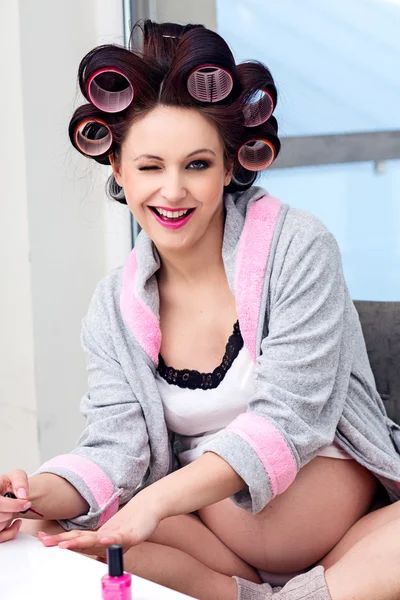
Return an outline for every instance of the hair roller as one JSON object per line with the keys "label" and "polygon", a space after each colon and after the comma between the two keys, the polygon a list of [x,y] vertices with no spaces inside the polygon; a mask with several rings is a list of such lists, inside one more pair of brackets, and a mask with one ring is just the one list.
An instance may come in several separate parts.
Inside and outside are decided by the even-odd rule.
{"label": "hair roller", "polygon": [[177,98],[177,91],[179,91],[179,100],[184,103],[186,97],[187,104],[192,104],[193,99],[203,103],[216,103],[227,99],[231,102],[240,96],[241,90],[234,59],[232,54],[226,42],[216,33],[204,28],[197,27],[186,31],[179,41],[168,78],[165,83],[163,95],[167,102]]}
{"label": "hair roller", "polygon": [[276,151],[274,145],[269,140],[263,139],[251,139],[240,147],[238,151],[238,161],[242,167],[250,171],[260,171],[270,166],[276,157]]}
{"label": "hair roller", "polygon": [[125,110],[132,102],[134,95],[133,86],[125,74],[117,68],[106,67],[96,71],[88,78],[87,85],[87,94],[89,99],[96,107],[105,112],[113,113]]}
{"label": "hair roller", "polygon": [[226,70],[220,67],[211,64],[198,66],[189,74],[187,82],[188,90],[192,97],[201,102],[217,102],[226,98],[232,90],[233,86],[233,79],[231,74]]}
{"label": "hair roller", "polygon": [[91,104],[86,104],[77,108],[71,119],[68,130],[70,140],[72,144],[78,151],[86,156],[94,159],[101,164],[110,164],[108,156],[114,144],[114,134],[112,131],[112,123],[108,122],[112,115],[108,119],[106,114],[102,113]]}
{"label": "hair roller", "polygon": [[148,102],[150,98],[156,97],[156,91],[162,78],[156,66],[148,70],[148,75],[143,77],[145,66],[141,57],[127,49],[114,45],[104,45],[96,48],[87,54],[80,63],[78,74],[78,78],[81,91],[87,100],[103,112],[111,113],[120,112],[129,107],[132,101],[140,103]]}
{"label": "hair roller", "polygon": [[113,142],[113,138],[111,130],[104,121],[97,119],[86,119],[78,124],[75,130],[75,144],[78,150],[83,154],[92,157],[101,156],[110,150]]}
{"label": "hair roller", "polygon": [[269,70],[263,64],[256,62],[248,62],[238,65],[238,74],[244,91],[242,97],[244,104],[243,108],[244,122],[246,127],[254,127],[264,123],[270,118],[275,108],[277,101],[277,95],[276,88]]}
{"label": "hair roller", "polygon": [[[269,167],[278,155],[280,150],[281,145],[278,136],[278,125],[275,117],[271,116],[267,122],[253,129],[252,136],[240,144],[237,154],[237,160],[242,167],[249,171],[260,171]],[[244,132],[248,134],[248,129],[244,127]]]}
{"label": "hair roller", "polygon": [[274,109],[274,104],[272,96],[266,89],[262,90],[258,90],[247,103],[243,108],[243,112],[246,126],[251,127],[259,125],[267,121],[270,117]]}

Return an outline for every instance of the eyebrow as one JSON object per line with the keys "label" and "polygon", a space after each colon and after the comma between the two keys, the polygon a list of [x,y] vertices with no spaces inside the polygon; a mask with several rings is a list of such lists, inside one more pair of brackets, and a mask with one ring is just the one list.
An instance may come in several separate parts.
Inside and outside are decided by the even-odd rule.
{"label": "eyebrow", "polygon": [[[215,152],[211,150],[206,148],[202,148],[194,151],[189,154],[185,157],[186,159],[191,157],[194,155],[204,152],[206,152],[216,156]],[[144,158],[158,160],[162,161],[163,159],[160,157],[155,155],[147,154],[142,154],[135,158],[134,161],[136,161],[142,158]]]}

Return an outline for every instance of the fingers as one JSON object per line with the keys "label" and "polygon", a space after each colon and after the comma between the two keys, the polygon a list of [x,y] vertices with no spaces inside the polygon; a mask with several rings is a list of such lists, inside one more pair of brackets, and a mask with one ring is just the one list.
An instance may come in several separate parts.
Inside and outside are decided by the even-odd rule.
{"label": "fingers", "polygon": [[13,514],[21,512],[31,507],[31,502],[25,500],[21,500],[10,498],[6,498],[0,495],[0,513],[13,513]]}
{"label": "fingers", "polygon": [[13,491],[18,498],[27,499],[29,496],[29,490],[28,477],[25,471],[21,470],[14,470],[7,475],[10,481]]}
{"label": "fingers", "polygon": [[79,551],[85,551],[85,553],[94,554],[101,554],[104,548],[99,541],[99,537],[97,532],[73,531],[56,535],[48,536],[39,531],[38,538],[46,546],[58,546],[64,549],[69,549]]}
{"label": "fingers", "polygon": [[63,541],[59,543],[59,547],[62,548],[78,550],[96,550],[102,547],[101,546],[97,532],[82,532],[82,535],[73,539]]}
{"label": "fingers", "polygon": [[12,523],[14,519],[14,515],[5,513],[1,515],[0,524],[0,532],[1,532],[9,528]]}
{"label": "fingers", "polygon": [[67,541],[72,540],[83,535],[85,532],[78,530],[73,530],[73,531],[52,535],[48,535],[44,532],[38,532],[38,537],[41,542],[46,546],[56,546],[60,543]]}
{"label": "fingers", "polygon": [[47,547],[52,547],[57,546],[64,549],[70,549],[76,551],[83,551],[87,554],[103,554],[104,549],[99,542],[97,532],[88,532],[77,530],[68,532],[54,535],[48,535],[44,532],[38,532],[38,539]]}
{"label": "fingers", "polygon": [[8,476],[6,475],[0,475],[0,495],[4,495],[7,491],[10,491],[11,487],[11,482]]}
{"label": "fingers", "polygon": [[47,547],[56,546],[64,549],[68,549],[76,551],[83,551],[89,554],[104,555],[105,546],[115,543],[120,543],[122,536],[117,534],[107,537],[97,532],[89,532],[76,530],[55,535],[47,535],[43,532],[39,532],[38,535],[39,540]]}
{"label": "fingers", "polygon": [[44,532],[38,532],[38,539],[47,547],[57,546],[64,549],[68,549],[76,551],[83,551],[88,554],[104,555],[105,547],[112,544],[119,544],[123,545],[123,535],[112,532],[106,533],[100,532],[91,532],[75,530],[69,532],[53,535],[48,535]]}
{"label": "fingers", "polygon": [[22,522],[22,520],[15,520],[12,525],[6,529],[0,532],[0,543],[6,542],[11,540],[15,538],[21,526]]}
{"label": "fingers", "polygon": [[13,513],[8,513],[2,512],[0,515],[0,526],[5,522],[9,521],[13,519]]}

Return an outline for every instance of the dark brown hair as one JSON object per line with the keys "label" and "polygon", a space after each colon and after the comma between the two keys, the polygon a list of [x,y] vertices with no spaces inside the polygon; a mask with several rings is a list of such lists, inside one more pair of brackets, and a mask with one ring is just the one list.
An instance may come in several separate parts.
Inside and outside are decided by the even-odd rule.
{"label": "dark brown hair", "polygon": [[[237,154],[240,147],[251,139],[258,138],[270,141],[277,157],[280,149],[277,120],[272,116],[264,123],[255,127],[246,127],[243,110],[246,104],[259,89],[267,89],[276,106],[277,92],[270,71],[260,62],[246,62],[236,65],[231,50],[220,35],[200,25],[180,25],[172,23],[159,24],[147,20],[136,25],[132,33],[142,32],[142,45],[132,44],[131,50],[115,45],[104,45],[95,48],[84,57],[79,67],[78,78],[81,91],[89,102],[76,110],[69,124],[69,134],[71,142],[76,149],[83,153],[76,143],[75,133],[83,121],[98,120],[105,123],[112,133],[112,146],[103,154],[92,158],[102,164],[110,164],[110,153],[118,160],[123,142],[133,122],[160,104],[170,106],[195,108],[215,124],[223,144],[227,164],[233,165],[233,180],[225,189],[229,191],[245,190],[253,184],[258,173],[243,168],[238,161]],[[97,70],[112,67],[124,73],[134,90],[134,99],[126,109],[115,113],[104,112],[91,103],[87,91],[88,80]],[[228,96],[219,102],[201,102],[192,97],[188,90],[187,82],[189,74],[197,67],[210,64],[220,67],[229,72],[233,80],[233,87]],[[122,203],[126,202],[112,175],[108,183],[108,193]],[[94,127],[89,124],[84,131],[86,137],[94,139],[100,135],[98,126]],[[113,78],[113,73],[107,73],[103,77]]]}

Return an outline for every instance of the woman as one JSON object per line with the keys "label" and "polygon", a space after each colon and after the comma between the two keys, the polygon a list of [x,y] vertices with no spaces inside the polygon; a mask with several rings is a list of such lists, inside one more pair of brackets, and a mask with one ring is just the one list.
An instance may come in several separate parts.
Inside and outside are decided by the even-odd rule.
{"label": "woman", "polygon": [[102,556],[106,545],[118,541],[126,547],[126,569],[195,597],[208,599],[259,598],[326,600],[397,598],[400,592],[396,569],[398,554],[393,529],[398,527],[397,504],[370,512],[379,495],[394,503],[399,498],[400,458],[393,440],[398,428],[387,417],[373,381],[358,319],[344,282],[339,251],[332,235],[312,215],[288,207],[253,185],[256,173],[269,166],[280,150],[276,121],[272,115],[278,97],[270,72],[259,62],[236,65],[227,44],[216,34],[200,26],[157,25],[148,21],[144,26],[143,53],[110,46],[98,47],[83,59],[79,71],[80,86],[89,103],[76,110],[69,127],[71,142],[81,153],[113,168],[108,191],[119,202],[126,202],[143,230],[124,268],[112,272],[99,284],[83,325],[82,341],[88,356],[89,390],[81,405],[88,423],[75,451],[46,462],[29,481],[21,470],[2,477],[2,493],[13,491],[19,499],[0,498],[1,542],[16,536],[20,521],[10,525],[13,514],[32,507],[53,523],[36,522],[23,530],[38,533],[42,542]]}

